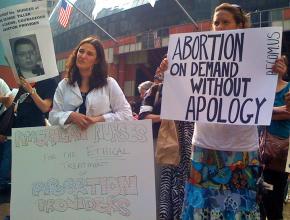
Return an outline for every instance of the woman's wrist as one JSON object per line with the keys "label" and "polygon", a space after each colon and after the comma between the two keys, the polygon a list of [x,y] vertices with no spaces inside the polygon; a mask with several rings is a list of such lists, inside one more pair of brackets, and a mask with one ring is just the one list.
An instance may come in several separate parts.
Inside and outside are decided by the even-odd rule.
{"label": "woman's wrist", "polygon": [[37,92],[35,88],[32,88],[29,92],[30,95],[36,94]]}
{"label": "woman's wrist", "polygon": [[290,113],[287,108],[285,104],[284,106],[274,107],[273,108],[273,115],[280,114],[290,114]]}
{"label": "woman's wrist", "polygon": [[66,121],[65,120],[65,124],[69,124],[73,122],[75,112],[71,112],[68,117]]}
{"label": "woman's wrist", "polygon": [[100,122],[105,122],[105,118],[101,115],[102,116],[98,116],[94,117],[94,121],[95,123]]}

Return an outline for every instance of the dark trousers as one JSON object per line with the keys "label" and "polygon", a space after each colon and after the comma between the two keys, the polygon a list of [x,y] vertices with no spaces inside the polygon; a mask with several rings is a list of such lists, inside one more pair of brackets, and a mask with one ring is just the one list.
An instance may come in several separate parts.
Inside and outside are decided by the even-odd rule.
{"label": "dark trousers", "polygon": [[8,140],[0,144],[0,185],[5,186],[5,185],[10,183],[11,179],[11,142],[12,141]]}
{"label": "dark trousers", "polygon": [[264,180],[266,182],[272,185],[273,185],[273,191],[267,191],[262,197],[262,210],[261,210],[263,218],[261,219],[265,219],[267,217],[268,220],[279,220],[283,219],[283,208],[284,196],[285,188],[287,184],[288,174],[284,172],[280,172],[267,169],[266,168],[263,172]]}

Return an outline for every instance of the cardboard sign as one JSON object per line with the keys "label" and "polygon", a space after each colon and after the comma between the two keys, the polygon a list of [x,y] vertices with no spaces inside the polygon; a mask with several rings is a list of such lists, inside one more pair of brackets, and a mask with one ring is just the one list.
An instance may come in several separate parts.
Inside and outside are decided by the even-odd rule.
{"label": "cardboard sign", "polygon": [[99,123],[82,132],[75,125],[65,129],[58,127],[44,127],[13,129],[13,155],[11,213],[11,220],[35,219],[48,220],[56,219],[69,220],[77,220],[81,219],[92,220],[98,219],[107,220],[141,220],[156,219],[156,208],[153,147],[151,121],[144,121]]}

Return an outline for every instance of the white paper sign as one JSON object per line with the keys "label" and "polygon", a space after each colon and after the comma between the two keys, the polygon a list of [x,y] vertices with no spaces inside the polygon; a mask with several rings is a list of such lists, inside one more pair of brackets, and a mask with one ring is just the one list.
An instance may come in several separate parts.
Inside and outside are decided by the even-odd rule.
{"label": "white paper sign", "polygon": [[22,76],[31,82],[35,82],[53,77],[58,75],[51,30],[48,18],[46,5],[48,4],[45,0],[40,2],[35,2],[20,4],[5,8],[0,9],[0,28],[1,42],[4,48],[4,52],[7,62],[12,69],[12,70],[17,80],[18,76]]}
{"label": "white paper sign", "polygon": [[169,65],[168,71],[165,74],[165,78],[162,103],[161,117],[165,119],[172,119],[186,121],[193,121],[243,125],[268,125],[270,124],[277,80],[277,75],[273,75],[272,67],[276,59],[280,56],[282,36],[282,29],[280,27],[262,28],[245,29],[222,32],[204,32],[170,35],[168,55]]}
{"label": "white paper sign", "polygon": [[77,220],[81,219],[90,220],[151,220],[156,219],[156,208],[153,147],[151,121],[141,121],[106,123],[99,123],[82,132],[74,126],[64,129],[57,127],[45,127],[13,129],[13,157],[12,180],[11,220],[35,219],[42,220]]}

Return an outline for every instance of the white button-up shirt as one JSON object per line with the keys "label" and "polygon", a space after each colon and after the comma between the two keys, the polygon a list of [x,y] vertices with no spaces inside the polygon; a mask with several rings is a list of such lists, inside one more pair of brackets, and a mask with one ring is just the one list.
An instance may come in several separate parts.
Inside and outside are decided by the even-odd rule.
{"label": "white button-up shirt", "polygon": [[[107,78],[108,84],[98,89],[94,89],[87,94],[86,101],[86,116],[103,116],[106,122],[118,121],[123,120],[132,120],[132,110],[116,80],[110,77]],[[52,125],[64,125],[68,118],[71,113],[78,110],[78,109],[83,102],[83,99],[81,94],[80,89],[77,83],[73,86],[68,83],[68,79],[63,79],[59,84],[56,90],[54,97],[53,104],[53,108],[49,114],[49,120]]]}

